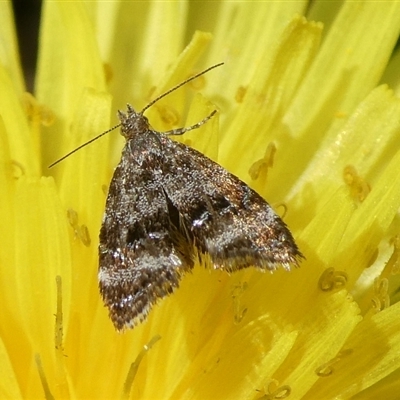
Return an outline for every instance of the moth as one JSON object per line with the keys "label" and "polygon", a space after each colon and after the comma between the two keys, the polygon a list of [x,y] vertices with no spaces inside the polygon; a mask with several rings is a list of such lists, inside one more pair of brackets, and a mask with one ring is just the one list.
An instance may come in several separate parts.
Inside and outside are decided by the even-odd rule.
{"label": "moth", "polygon": [[169,138],[199,127],[213,117],[215,111],[195,125],[162,133],[153,130],[143,112],[157,101],[176,89],[221,64],[217,64],[177,85],[151,102],[142,111],[136,112],[129,104],[126,113],[119,111],[121,133],[126,141],[120,161],[114,172],[109,188],[104,216],[99,237],[99,289],[115,328],[120,331],[135,326],[144,320],[155,303],[174,291],[185,274],[193,269],[196,260],[206,255],[213,268],[231,272],[252,266],[262,270],[272,271],[281,266],[289,271],[292,266],[297,266],[302,256],[287,226],[263,198],[238,178],[210,159],[196,150]]}
{"label": "moth", "polygon": [[193,268],[198,254],[207,254],[214,269],[220,269],[230,272],[251,266],[264,270],[275,270],[279,265],[289,270],[291,265],[296,265],[302,256],[290,232],[285,224],[264,199],[238,178],[199,152],[183,144],[170,139],[169,135],[180,135],[189,130],[197,128],[213,116],[215,112],[194,126],[163,133],[153,130],[143,113],[149,106],[137,113],[129,104],[126,113],[120,112],[121,132],[126,141],[120,161],[114,172],[109,189],[104,217],[100,233],[99,258],[99,282],[100,292],[115,328],[119,330],[133,327],[145,319],[153,305],[160,299],[170,294],[177,288],[182,277]]}

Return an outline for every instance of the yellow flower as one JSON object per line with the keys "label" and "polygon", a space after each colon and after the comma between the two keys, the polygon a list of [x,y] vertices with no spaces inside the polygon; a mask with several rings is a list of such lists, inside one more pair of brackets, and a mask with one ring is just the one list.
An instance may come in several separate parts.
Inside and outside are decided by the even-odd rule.
{"label": "yellow flower", "polygon": [[[1,300],[0,333],[1,398],[154,398],[199,399],[220,398],[395,399],[400,391],[400,347],[399,292],[400,234],[397,212],[400,204],[399,98],[399,51],[394,51],[400,24],[400,2],[313,2],[306,11],[306,2],[82,2],[44,1],[34,96],[25,94],[9,2],[0,2],[0,202],[0,296]],[[226,64],[187,86],[202,91],[190,99],[190,88],[180,88],[146,112],[154,128],[162,131],[195,123],[218,107],[218,117],[180,138],[213,158],[262,194],[284,217],[306,258],[299,269],[265,274],[251,268],[231,275],[198,267],[181,281],[180,289],[154,307],[145,323],[121,334],[114,331],[97,289],[97,243],[107,188],[124,139],[113,132],[48,170],[48,164],[117,123],[114,113],[129,101],[138,111],[156,96],[200,69],[222,61]]]}

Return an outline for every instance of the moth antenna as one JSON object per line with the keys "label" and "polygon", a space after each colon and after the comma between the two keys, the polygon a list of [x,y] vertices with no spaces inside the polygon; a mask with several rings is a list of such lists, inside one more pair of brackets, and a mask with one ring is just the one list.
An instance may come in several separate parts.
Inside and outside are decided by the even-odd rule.
{"label": "moth antenna", "polygon": [[153,100],[143,108],[140,114],[143,114],[144,112],[158,101],[177,89],[200,76],[205,74],[211,70],[220,66],[224,64],[223,62],[216,64],[206,69],[201,72],[196,74],[175,86],[170,89],[159,96]]}
{"label": "moth antenna", "polygon": [[65,155],[48,166],[48,168],[51,168],[65,159],[71,155],[79,150],[95,141],[105,135],[112,131],[121,126],[121,124],[119,124],[107,130],[95,137],[84,143],[76,148]]}
{"label": "moth antenna", "polygon": [[[213,69],[225,64],[222,62],[212,66],[193,76],[189,78],[177,85],[170,89],[166,92],[159,96],[144,107],[140,114],[141,114],[155,103],[172,92],[191,81]],[[118,124],[83,144],[79,146],[65,155],[48,166],[48,168],[51,168],[79,150],[95,141],[101,137],[121,126],[121,124]],[[199,124],[197,124],[192,127],[189,127],[187,130],[195,129],[193,128]],[[214,113],[205,119],[206,120],[210,119]],[[201,124],[205,122],[203,122],[203,120]]]}

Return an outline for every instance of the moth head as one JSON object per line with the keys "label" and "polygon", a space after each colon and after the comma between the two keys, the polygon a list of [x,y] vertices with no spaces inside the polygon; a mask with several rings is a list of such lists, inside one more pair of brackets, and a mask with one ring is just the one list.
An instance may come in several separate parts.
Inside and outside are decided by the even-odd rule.
{"label": "moth head", "polygon": [[144,133],[149,130],[149,123],[147,117],[144,116],[142,112],[136,112],[131,105],[127,104],[127,113],[121,112],[123,111],[118,110],[118,116],[120,120],[121,124],[121,133],[126,139],[130,139],[139,134]]}

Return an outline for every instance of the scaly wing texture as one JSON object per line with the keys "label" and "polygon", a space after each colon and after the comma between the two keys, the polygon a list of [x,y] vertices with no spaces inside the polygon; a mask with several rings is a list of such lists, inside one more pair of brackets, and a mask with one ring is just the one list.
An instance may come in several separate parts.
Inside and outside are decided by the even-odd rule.
{"label": "scaly wing texture", "polygon": [[214,162],[195,150],[180,143],[174,142],[164,135],[160,135],[164,157],[169,161],[162,163],[162,186],[170,201],[179,213],[187,231],[195,245],[201,253],[208,253],[215,268],[232,271],[252,266],[268,270],[273,270],[280,266],[290,270],[290,265],[296,265],[302,256],[285,224],[264,199],[239,179]]}
{"label": "scaly wing texture", "polygon": [[[126,143],[120,163],[117,167],[110,185],[105,214],[100,234],[99,259],[99,281],[100,291],[112,321],[118,330],[132,327],[145,318],[153,304],[159,299],[169,294],[178,286],[180,277],[193,267],[192,250],[188,240],[176,228],[180,222],[170,220],[179,216],[169,210],[168,200],[160,184],[160,162],[164,161],[160,151],[160,144],[153,135],[142,135]],[[149,147],[157,151],[148,151]]]}

